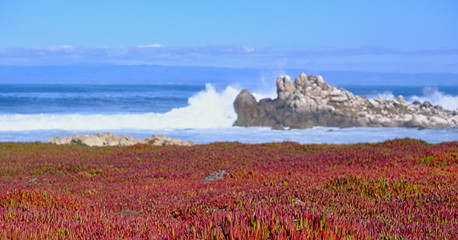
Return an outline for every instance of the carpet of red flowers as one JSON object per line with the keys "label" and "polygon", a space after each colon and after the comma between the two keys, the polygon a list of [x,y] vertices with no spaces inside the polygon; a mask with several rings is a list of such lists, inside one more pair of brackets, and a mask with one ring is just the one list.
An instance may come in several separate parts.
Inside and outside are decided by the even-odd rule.
{"label": "carpet of red flowers", "polygon": [[[458,239],[458,141],[431,145],[415,139],[396,139],[376,144],[331,145],[303,145],[291,142],[250,145],[238,143],[216,143],[191,147],[138,145],[127,147],[91,147],[76,145],[59,146],[41,143],[0,143],[0,239],[375,239]],[[225,170],[231,174],[220,181],[202,183],[203,178],[218,170]]]}

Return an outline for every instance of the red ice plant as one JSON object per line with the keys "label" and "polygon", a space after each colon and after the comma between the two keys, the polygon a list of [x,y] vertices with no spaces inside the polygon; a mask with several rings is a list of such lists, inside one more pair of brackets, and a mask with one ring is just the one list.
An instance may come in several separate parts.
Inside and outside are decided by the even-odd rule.
{"label": "red ice plant", "polygon": [[[458,239],[457,181],[458,163],[458,141],[433,145],[417,140],[397,139],[376,144],[332,145],[303,145],[289,142],[251,145],[236,143],[218,143],[188,147],[139,145],[128,147],[88,147],[75,145],[59,146],[40,143],[0,143],[0,239],[223,239],[355,239],[425,239]],[[224,169],[231,175],[217,182],[201,183],[210,173]]]}

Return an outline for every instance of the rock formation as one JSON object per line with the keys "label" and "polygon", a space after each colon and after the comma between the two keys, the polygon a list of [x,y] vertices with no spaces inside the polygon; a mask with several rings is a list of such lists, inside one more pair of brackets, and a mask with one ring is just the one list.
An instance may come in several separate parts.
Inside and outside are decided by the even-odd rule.
{"label": "rock formation", "polygon": [[128,146],[138,144],[149,144],[157,146],[177,145],[182,146],[191,146],[195,144],[191,141],[182,141],[178,139],[168,138],[163,135],[152,136],[151,138],[143,138],[145,139],[133,138],[132,136],[128,136],[124,135],[120,137],[116,135],[109,133],[99,134],[97,133],[93,135],[73,135],[61,138],[57,136],[51,139],[47,140],[47,143],[58,144],[56,145],[69,144],[78,144],[90,146]]}
{"label": "rock formation", "polygon": [[428,101],[421,103],[417,101],[412,103],[405,101],[401,95],[394,100],[390,100],[381,98],[373,99],[362,96],[357,96],[342,88],[338,89],[327,84],[321,76],[306,75],[302,73],[292,83],[289,76],[279,76],[276,81],[278,95],[276,99],[265,98],[257,102],[253,95],[247,90],[242,90],[234,101],[234,107],[238,117],[233,126],[269,126],[274,129],[295,128],[309,128],[315,126],[342,127],[383,127],[454,128],[458,127],[458,110],[451,111],[444,109],[440,106],[434,106]]}

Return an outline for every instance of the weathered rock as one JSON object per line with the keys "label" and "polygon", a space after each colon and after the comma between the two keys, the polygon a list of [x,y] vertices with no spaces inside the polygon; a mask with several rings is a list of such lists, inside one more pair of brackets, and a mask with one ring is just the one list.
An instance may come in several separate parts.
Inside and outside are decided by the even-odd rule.
{"label": "weathered rock", "polygon": [[376,108],[378,108],[380,104],[375,100],[373,99],[368,99],[369,105],[369,107]]}
{"label": "weathered rock", "polygon": [[444,119],[436,116],[432,116],[430,119],[432,125],[435,126],[442,126],[447,125],[447,120]]}
{"label": "weathered rock", "polygon": [[219,181],[223,179],[227,176],[231,176],[230,175],[227,171],[223,170],[215,172],[214,172],[209,175],[202,180],[202,183],[206,183],[210,182]]}
{"label": "weathered rock", "polygon": [[281,100],[287,100],[293,93],[295,89],[295,87],[293,83],[291,81],[289,76],[284,75],[279,77],[278,77],[276,81],[278,98]]}
{"label": "weathered rock", "polygon": [[428,122],[428,120],[426,116],[422,115],[414,115],[411,120],[405,123],[405,126],[410,127],[421,127],[425,126]]}
{"label": "weathered rock", "polygon": [[37,179],[35,178],[31,178],[28,182],[29,185],[37,185],[38,183]]}
{"label": "weathered rock", "polygon": [[402,104],[406,102],[403,96],[401,95],[399,95],[396,99],[396,101]]}
{"label": "weathered rock", "polygon": [[424,103],[422,105],[423,107],[428,108],[433,106],[430,101],[424,101]]}
{"label": "weathered rock", "polygon": [[249,120],[258,118],[259,112],[258,114],[257,106],[257,102],[253,95],[247,90],[245,89],[240,92],[236,98],[234,102],[235,110],[238,116],[237,123],[236,121],[235,125],[242,126],[250,126],[251,122]]}
{"label": "weathered rock", "polygon": [[421,102],[417,100],[416,99],[413,103],[413,105],[419,105],[417,106],[421,105]]}
{"label": "weathered rock", "polygon": [[82,143],[89,146],[103,146],[103,138],[100,136],[92,135],[94,136],[83,136],[80,138]]}
{"label": "weathered rock", "polygon": [[307,76],[304,73],[300,74],[297,78],[296,76],[295,83],[296,89],[301,88],[303,88],[305,85],[307,81]]}
{"label": "weathered rock", "polygon": [[291,81],[289,76],[279,76],[276,81],[278,95],[276,99],[263,99],[257,102],[253,95],[246,90],[242,91],[234,101],[234,107],[238,117],[234,126],[269,126],[273,129],[296,128],[307,128],[315,126],[344,127],[360,126],[365,127],[418,127],[422,128],[437,127],[454,128],[458,127],[458,111],[445,110],[440,106],[433,106],[429,101],[409,103],[400,95],[394,100],[385,99],[381,97],[372,100],[362,96],[357,96],[344,89],[338,89],[327,84],[321,76],[316,76],[302,74],[295,78],[294,85]]}
{"label": "weathered rock", "polygon": [[130,136],[124,135],[120,137],[116,135],[109,133],[99,134],[97,133],[93,135],[73,135],[61,138],[62,137],[57,136],[51,139],[47,140],[47,143],[58,144],[56,145],[71,144],[76,144],[90,146],[129,146],[137,144],[149,144],[157,146],[173,145],[186,146],[191,146],[195,144],[191,141],[182,141],[178,139],[168,138],[163,135],[153,136],[150,138],[141,139]]}
{"label": "weathered rock", "polygon": [[324,82],[324,80],[322,76],[318,76],[317,79],[316,83],[317,83],[320,88],[325,89],[329,86]]}
{"label": "weathered rock", "polygon": [[347,101],[349,99],[345,96],[334,96],[336,97],[333,97],[329,100],[332,102],[337,102],[339,103]]}

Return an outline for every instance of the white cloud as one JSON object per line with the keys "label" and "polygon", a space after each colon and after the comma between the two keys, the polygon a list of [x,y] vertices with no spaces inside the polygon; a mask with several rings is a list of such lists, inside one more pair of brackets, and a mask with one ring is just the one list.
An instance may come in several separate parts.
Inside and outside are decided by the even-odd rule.
{"label": "white cloud", "polygon": [[52,51],[68,50],[73,50],[74,48],[74,47],[70,45],[64,44],[65,45],[61,45],[51,46],[46,49]]}
{"label": "white cloud", "polygon": [[140,45],[139,48],[159,48],[163,47],[162,45],[157,43],[152,43],[154,44],[144,45]]}

